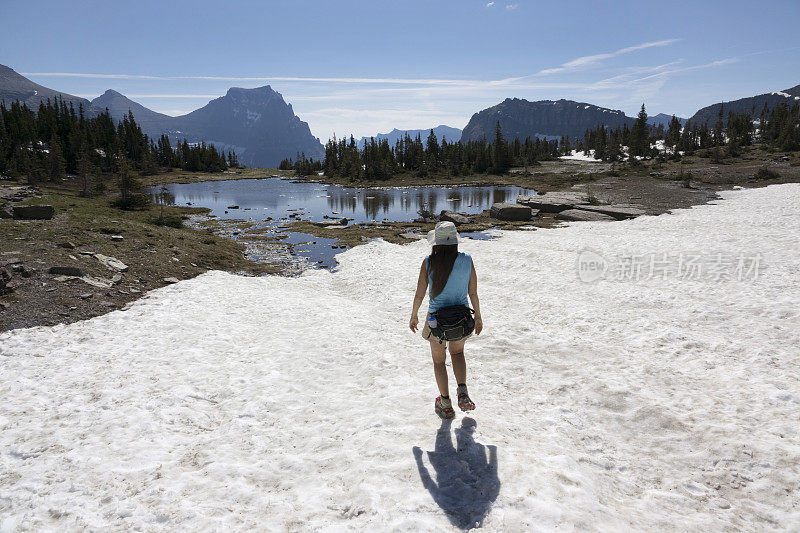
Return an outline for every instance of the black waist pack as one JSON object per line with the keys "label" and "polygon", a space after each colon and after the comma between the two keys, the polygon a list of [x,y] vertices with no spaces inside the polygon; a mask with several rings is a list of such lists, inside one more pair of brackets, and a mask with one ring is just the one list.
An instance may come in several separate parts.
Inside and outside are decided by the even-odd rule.
{"label": "black waist pack", "polygon": [[431,329],[432,334],[439,338],[440,344],[446,341],[457,341],[463,339],[473,332],[475,324],[473,316],[474,310],[464,305],[456,305],[442,308],[431,314],[436,318],[437,326]]}

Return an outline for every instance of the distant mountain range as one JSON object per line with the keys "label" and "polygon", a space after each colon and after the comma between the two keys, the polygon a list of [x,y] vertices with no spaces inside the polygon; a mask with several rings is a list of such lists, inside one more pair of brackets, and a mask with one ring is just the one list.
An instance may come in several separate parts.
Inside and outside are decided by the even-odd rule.
{"label": "distant mountain range", "polygon": [[317,159],[324,157],[324,149],[319,140],[312,135],[308,125],[295,115],[291,106],[284,101],[283,97],[268,86],[251,89],[232,88],[222,97],[213,100],[203,107],[185,115],[174,117],[155,112],[111,89],[91,101],[36,84],[8,67],[0,65],[0,100],[9,103],[19,100],[35,110],[41,101],[60,97],[77,108],[81,104],[87,116],[93,116],[107,108],[114,119],[121,120],[130,110],[144,132],[154,139],[165,133],[174,141],[185,139],[191,142],[204,141],[226,151],[235,149],[240,163],[258,167],[276,167],[284,157],[294,158],[298,152]]}
{"label": "distant mountain range", "polygon": [[[274,167],[285,157],[294,158],[298,152],[318,160],[324,157],[323,145],[311,133],[309,126],[294,114],[292,106],[286,103],[281,95],[267,86],[252,89],[232,88],[222,97],[213,100],[203,107],[185,115],[172,117],[151,110],[111,89],[92,101],[38,85],[8,67],[0,65],[0,102],[22,101],[35,110],[43,99],[60,97],[77,108],[81,104],[87,116],[94,116],[107,108],[114,119],[119,120],[130,111],[145,133],[154,138],[166,133],[173,141],[185,139],[191,142],[206,141],[225,151],[235,150],[241,163],[249,166]],[[516,98],[508,98],[499,104],[474,114],[464,130],[442,125],[432,128],[438,139],[469,141],[484,138],[492,140],[498,120],[506,139],[544,138],[550,140],[563,137],[582,138],[586,130],[597,128],[602,124],[609,128],[634,124],[635,118],[626,116],[623,111],[570,100],[545,100],[533,102]],[[773,92],[704,107],[691,117],[692,123],[713,125],[723,105],[726,119],[728,111],[751,112],[756,119],[765,104],[771,109],[781,102],[800,103],[800,85],[784,91]],[[419,134],[425,142],[431,129],[411,130],[395,129],[388,133],[375,135],[377,139],[387,139],[392,146],[407,132],[413,139]],[[668,127],[671,115],[661,113],[647,118],[650,124]],[[363,136],[359,142],[361,147],[368,138]],[[680,118],[682,125],[688,119]]]}
{"label": "distant mountain range", "polygon": [[[394,146],[396,141],[408,134],[413,140],[419,134],[424,144],[427,146],[427,139],[432,129],[439,142],[445,137],[449,142],[459,141],[462,135],[462,130],[444,125],[440,125],[433,128],[410,130],[404,130],[394,129],[390,132],[385,134],[380,133],[375,136],[376,141],[382,139],[387,139],[390,146]],[[363,147],[365,142],[369,141],[370,137],[362,137],[359,142],[359,146]]]}
{"label": "distant mountain range", "polygon": [[589,103],[566,100],[546,100],[531,102],[523,99],[509,98],[499,104],[474,114],[463,131],[461,138],[462,142],[484,138],[488,140],[494,139],[496,123],[499,121],[504,137],[508,139],[518,138],[522,140],[527,137],[536,138],[568,136],[572,138],[583,137],[586,130],[605,124],[606,127],[615,128],[624,124],[632,126],[636,119],[625,116],[623,111],[600,107]]}
{"label": "distant mountain range", "polygon": [[[649,125],[657,126],[662,125],[665,129],[669,127],[673,115],[669,115],[662,113],[653,116],[649,116],[647,121]],[[676,117],[682,126],[687,122],[687,118]]]}
{"label": "distant mountain range", "polygon": [[744,112],[748,112],[752,114],[753,118],[758,118],[765,104],[771,110],[780,103],[785,103],[792,105],[800,103],[800,84],[784,91],[777,91],[731,101],[717,103],[703,108],[697,111],[690,119],[693,124],[701,125],[707,123],[710,128],[714,126],[719,115],[720,108],[724,108],[723,115],[723,122],[727,124],[727,114],[731,111],[738,113]]}

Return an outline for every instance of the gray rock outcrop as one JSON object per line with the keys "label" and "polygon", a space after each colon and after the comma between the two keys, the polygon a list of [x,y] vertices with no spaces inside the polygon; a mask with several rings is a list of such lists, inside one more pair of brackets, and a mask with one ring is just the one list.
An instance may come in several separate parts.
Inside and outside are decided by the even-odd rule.
{"label": "gray rock outcrop", "polygon": [[516,203],[540,210],[545,213],[556,213],[582,205],[589,205],[589,199],[585,194],[578,192],[551,192],[546,194],[527,196],[519,196]]}
{"label": "gray rock outcrop", "polygon": [[451,211],[443,210],[438,218],[442,221],[448,221],[452,222],[457,226],[468,223],[470,221],[469,217],[462,214]]}
{"label": "gray rock outcrop", "polygon": [[499,220],[512,221],[526,221],[531,219],[534,215],[534,210],[527,206],[511,203],[494,203],[490,210],[490,216]]}
{"label": "gray rock outcrop", "polygon": [[645,210],[637,206],[621,205],[579,205],[577,209],[599,213],[610,216],[618,220],[634,218],[645,214]]}
{"label": "gray rock outcrop", "polygon": [[579,209],[567,209],[557,214],[556,218],[563,220],[574,221],[613,221],[617,220],[611,216],[596,212]]}

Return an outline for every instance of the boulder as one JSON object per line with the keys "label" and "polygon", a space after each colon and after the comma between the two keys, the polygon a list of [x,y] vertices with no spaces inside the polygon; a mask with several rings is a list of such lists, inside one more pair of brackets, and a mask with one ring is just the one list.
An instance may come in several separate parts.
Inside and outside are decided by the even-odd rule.
{"label": "boulder", "polygon": [[21,259],[13,257],[12,258],[4,259],[5,260],[0,260],[0,267],[4,267],[9,266],[16,265],[21,263]]}
{"label": "boulder", "polygon": [[83,272],[80,268],[67,266],[54,266],[49,269],[49,274],[61,276],[73,276],[80,277],[85,276]]}
{"label": "boulder", "polygon": [[37,270],[31,267],[28,267],[20,263],[12,264],[12,271],[20,274],[24,278],[30,278]]}
{"label": "boulder", "polygon": [[427,236],[419,233],[407,232],[406,233],[402,233],[398,235],[399,237],[410,240],[416,240],[421,239],[426,237]]}
{"label": "boulder", "polygon": [[339,219],[319,222],[310,222],[314,225],[320,227],[336,227],[347,226],[348,222],[348,218],[343,218]]}
{"label": "boulder", "polygon": [[121,261],[113,257],[104,255],[103,254],[95,253],[94,256],[99,262],[108,268],[115,271],[119,272],[123,272],[127,271],[129,267]]}
{"label": "boulder", "polygon": [[13,212],[11,208],[3,208],[1,209],[0,210],[0,218],[10,219],[14,217]]}
{"label": "boulder", "polygon": [[447,210],[443,210],[438,218],[442,221],[449,221],[453,223],[457,226],[464,224],[471,222],[470,221],[469,217],[462,214]]}
{"label": "boulder", "polygon": [[600,205],[596,206],[590,205],[577,206],[577,209],[604,214],[612,217],[618,220],[633,218],[646,214],[645,213],[644,209],[635,206],[619,205]]}
{"label": "boulder", "polygon": [[39,220],[48,220],[53,218],[54,214],[54,207],[50,205],[34,205],[30,206],[13,206],[13,215],[16,219]]}
{"label": "boulder", "polygon": [[490,216],[499,220],[512,221],[526,221],[531,219],[535,214],[530,207],[518,204],[510,203],[494,203],[490,210]]}
{"label": "boulder", "polygon": [[94,287],[106,289],[110,288],[113,284],[113,281],[105,278],[90,276],[87,275],[79,278],[84,282]]}
{"label": "boulder", "polygon": [[556,218],[563,220],[574,221],[614,221],[616,219],[608,215],[596,212],[579,209],[567,209],[557,214]]}
{"label": "boulder", "polygon": [[0,267],[0,289],[4,289],[11,280],[11,274],[6,268]]}
{"label": "boulder", "polygon": [[172,284],[180,282],[179,281],[177,278],[173,277],[166,277],[162,279],[164,282]]}
{"label": "boulder", "polygon": [[539,195],[525,196],[519,196],[516,203],[536,209],[546,213],[557,213],[574,207],[578,205],[588,205],[588,197],[582,193],[578,192],[552,192]]}

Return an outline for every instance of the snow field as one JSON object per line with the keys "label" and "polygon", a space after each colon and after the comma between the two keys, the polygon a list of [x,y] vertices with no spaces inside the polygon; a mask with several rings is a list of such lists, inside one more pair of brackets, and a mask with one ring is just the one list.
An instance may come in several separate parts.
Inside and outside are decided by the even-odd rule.
{"label": "snow field", "polygon": [[[470,391],[478,407],[473,414],[442,425],[431,409],[436,393],[428,347],[406,328],[418,269],[429,247],[422,241],[402,246],[377,241],[341,253],[339,272],[309,271],[299,278],[249,278],[214,272],[154,291],[128,309],[72,325],[11,331],[0,335],[0,531],[103,529],[108,530],[357,530],[442,531],[479,522],[489,531],[614,530],[797,530],[800,526],[800,386],[800,186],[794,184],[722,193],[725,200],[670,214],[612,223],[575,223],[560,229],[504,233],[493,241],[464,241],[460,247],[474,256],[486,331],[466,344]],[[755,280],[713,282],[670,278],[581,283],[575,270],[578,253],[587,247],[604,255],[710,251],[761,253],[763,269]],[[490,463],[496,449],[497,473]]]}

